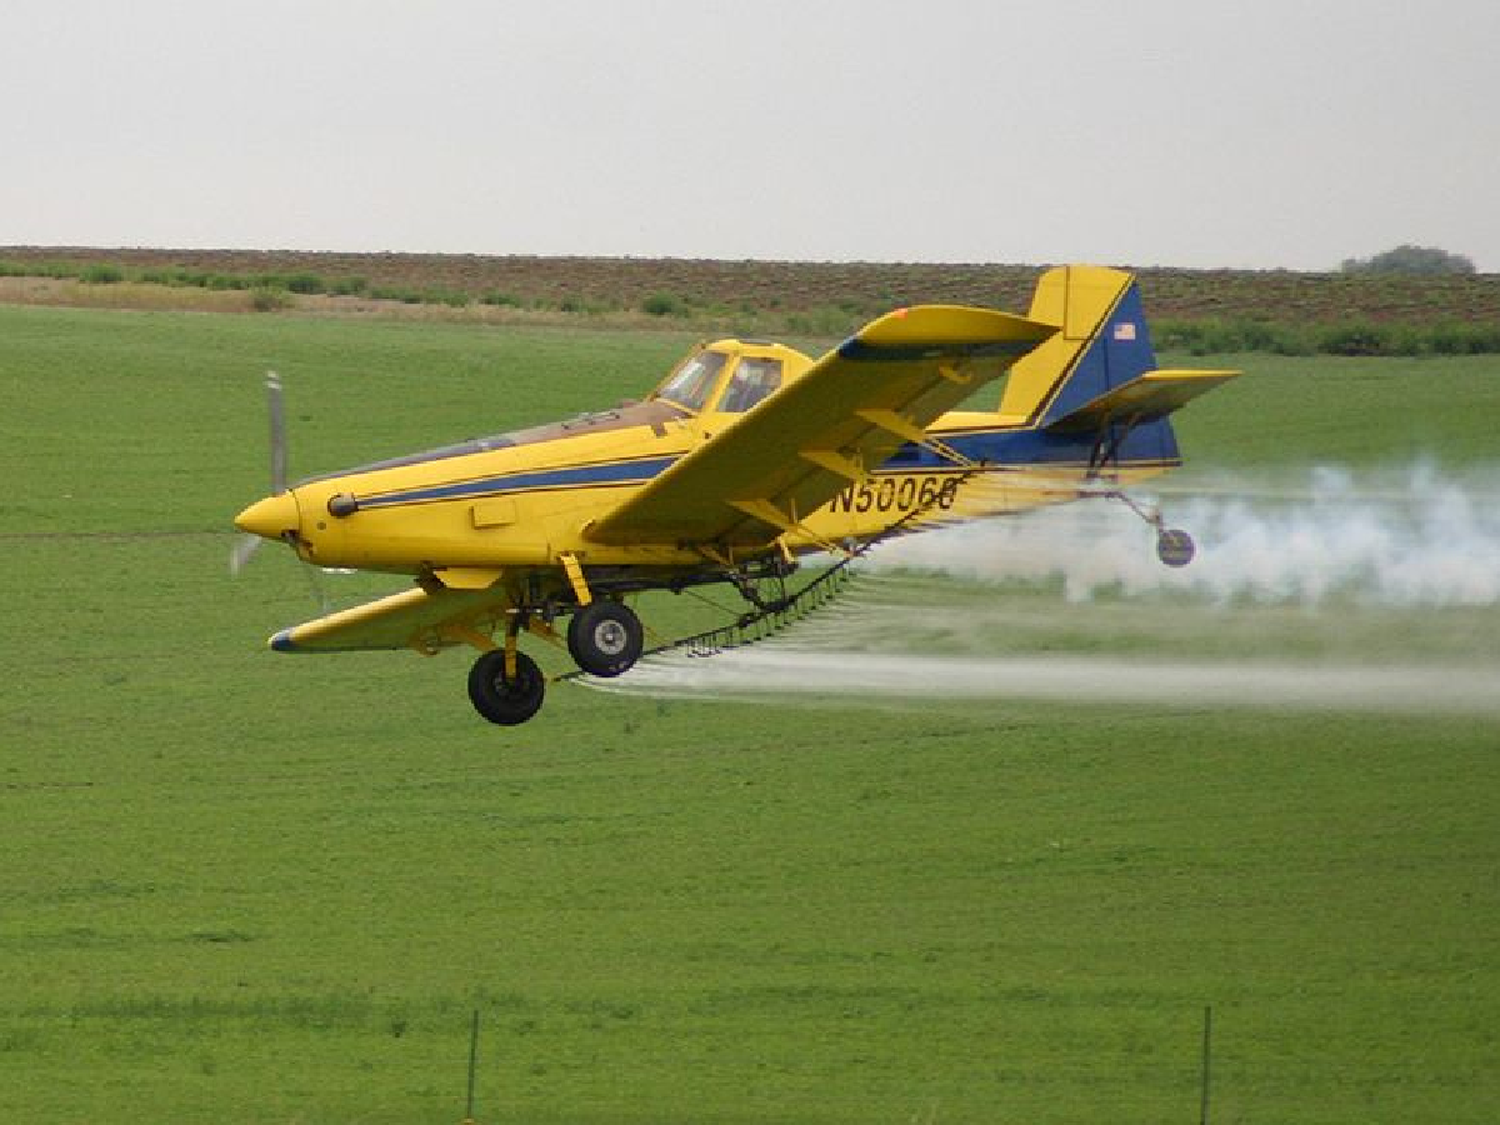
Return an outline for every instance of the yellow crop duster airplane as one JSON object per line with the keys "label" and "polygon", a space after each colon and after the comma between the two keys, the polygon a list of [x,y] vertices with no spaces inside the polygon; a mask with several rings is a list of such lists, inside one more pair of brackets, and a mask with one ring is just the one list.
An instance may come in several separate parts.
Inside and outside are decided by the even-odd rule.
{"label": "yellow crop duster airplane", "polygon": [[[627,672],[644,650],[643,626],[624,598],[642,591],[731,582],[763,613],[788,604],[761,599],[756,584],[781,579],[810,553],[847,557],[884,536],[1113,491],[1181,464],[1168,414],[1236,372],[1158,370],[1133,275],[1099,267],[1067,266],[1043,273],[1027,317],[979,308],[935,305],[899,309],[872,322],[817,361],[782,345],[726,338],[688,355],[645,401],[556,424],[480,439],[285,485],[284,453],[273,436],[273,495],[248,506],[234,521],[244,533],[288,543],[307,564],[414,574],[412,589],[277,632],[270,647],[292,653],[406,648],[426,655],[461,644],[480,650],[467,681],[472,704],[489,721],[510,726],[530,719],[542,704],[547,679],[516,643],[523,632],[557,640],[553,624],[567,618],[566,646],[581,670],[606,678]],[[1192,558],[1192,541],[1156,522],[1161,560],[1179,566]],[[996,410],[957,410],[977,389],[1006,377]]]}

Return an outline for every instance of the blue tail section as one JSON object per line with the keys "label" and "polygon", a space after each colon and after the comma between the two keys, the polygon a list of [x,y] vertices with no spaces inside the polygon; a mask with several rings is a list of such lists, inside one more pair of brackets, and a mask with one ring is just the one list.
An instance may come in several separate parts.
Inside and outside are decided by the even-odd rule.
{"label": "blue tail section", "polygon": [[[1179,462],[1177,442],[1165,414],[1148,420],[1132,419],[1122,424],[1113,412],[1094,412],[1090,407],[1158,368],[1138,283],[1130,272],[1100,267],[1068,266],[1047,270],[1039,280],[1029,315],[1061,326],[1061,331],[1014,367],[1001,407],[1002,414],[1024,414],[1035,428],[1053,439],[1046,443],[1052,457],[1095,459],[1102,448],[1116,461]],[[1059,445],[1075,447],[1066,455]]]}
{"label": "blue tail section", "polygon": [[1138,285],[1131,279],[1103,320],[1096,323],[1079,350],[1070,370],[1063,373],[1063,379],[1038,423],[1045,427],[1136,377],[1156,369],[1157,365]]}

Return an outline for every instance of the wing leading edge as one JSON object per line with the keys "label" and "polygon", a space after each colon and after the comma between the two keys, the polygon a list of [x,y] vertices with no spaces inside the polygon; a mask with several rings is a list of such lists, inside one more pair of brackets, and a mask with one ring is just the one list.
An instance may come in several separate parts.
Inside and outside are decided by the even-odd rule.
{"label": "wing leading edge", "polygon": [[927,427],[1057,331],[1056,326],[988,309],[934,305],[898,310],[868,324],[797,379],[690,453],[610,514],[585,529],[587,539],[608,544],[689,543],[732,547],[766,545],[882,463],[905,441],[919,440]]}
{"label": "wing leading edge", "polygon": [[503,615],[508,603],[503,592],[491,590],[459,590],[414,588],[312,620],[281,631],[270,639],[270,647],[280,652],[336,652],[407,649],[428,652],[465,642],[472,631],[482,625],[491,627]]}

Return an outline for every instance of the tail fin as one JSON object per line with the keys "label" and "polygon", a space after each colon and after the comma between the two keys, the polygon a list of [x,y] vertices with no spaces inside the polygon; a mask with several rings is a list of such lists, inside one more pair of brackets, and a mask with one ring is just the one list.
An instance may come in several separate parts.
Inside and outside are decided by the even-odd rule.
{"label": "tail fin", "polygon": [[1000,406],[1000,414],[1044,427],[1123,383],[1154,369],[1157,364],[1134,275],[1115,269],[1076,265],[1050,268],[1039,279],[1027,317],[1060,326],[1062,330],[1012,366]]}
{"label": "tail fin", "polygon": [[[1061,330],[1011,367],[999,408],[1003,417],[1057,433],[1101,432],[1119,420],[1133,429],[1140,423],[1158,421],[1197,395],[1237,375],[1229,371],[1159,371],[1135,275],[1127,272],[1094,266],[1063,266],[1047,270],[1038,281],[1028,318],[1061,326]],[[1175,460],[1178,452],[1168,423],[1163,422],[1155,434],[1135,433],[1133,455]]]}

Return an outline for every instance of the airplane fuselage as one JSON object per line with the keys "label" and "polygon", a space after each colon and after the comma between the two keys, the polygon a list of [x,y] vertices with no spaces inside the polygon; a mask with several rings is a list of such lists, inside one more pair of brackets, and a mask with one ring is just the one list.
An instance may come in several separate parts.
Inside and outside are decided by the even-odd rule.
{"label": "airplane fuselage", "polygon": [[[241,527],[271,521],[309,564],[416,574],[435,569],[554,567],[565,552],[592,566],[683,567],[703,562],[700,543],[634,545],[592,542],[588,527],[739,417],[688,413],[653,401],[578,420],[565,435],[532,437],[523,432],[514,443],[472,452],[437,451],[432,457],[317,477],[261,504],[271,506],[259,517],[252,508],[241,518]],[[884,533],[897,521],[929,523],[1002,514],[1075,498],[1089,482],[1091,442],[1082,437],[1049,435],[986,412],[958,412],[943,417],[928,432],[980,469],[953,463],[931,448],[907,443],[888,461],[806,518],[781,540],[794,555],[824,550],[829,543],[859,542]],[[1110,479],[1133,483],[1180,463],[1169,429],[1162,425],[1134,435]]]}

